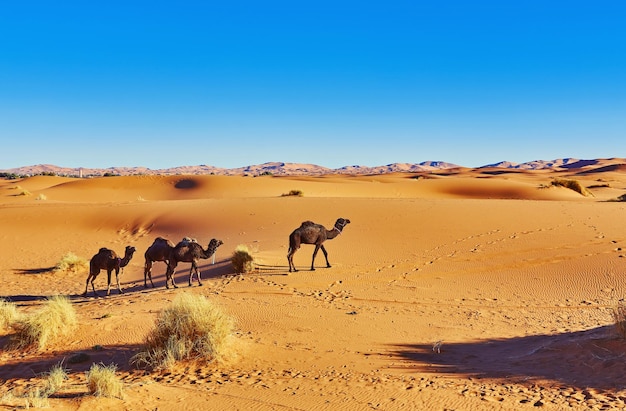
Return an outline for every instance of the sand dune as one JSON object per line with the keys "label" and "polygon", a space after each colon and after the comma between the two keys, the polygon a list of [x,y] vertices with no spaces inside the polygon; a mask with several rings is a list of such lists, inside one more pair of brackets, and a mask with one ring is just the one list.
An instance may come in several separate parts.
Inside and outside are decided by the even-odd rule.
{"label": "sand dune", "polygon": [[[626,407],[626,384],[622,382],[626,341],[616,337],[611,310],[626,296],[626,205],[612,200],[626,192],[624,167],[601,162],[570,170],[476,169],[457,168],[433,173],[400,173],[369,176],[134,176],[81,179],[41,176],[15,181],[0,180],[0,263],[1,297],[16,302],[21,312],[33,312],[47,295],[69,295],[79,315],[79,329],[42,352],[6,350],[12,330],[0,330],[0,409],[15,409],[21,399],[9,396],[40,383],[41,375],[63,359],[71,378],[50,403],[54,409],[180,409],[181,404],[190,409],[312,409],[319,410],[410,409],[429,410],[618,409]],[[179,293],[202,293],[226,309],[237,321],[238,360],[223,365],[182,364],[171,372],[138,371],[128,360],[139,350],[159,311]],[[165,264],[156,262],[152,273],[156,288],[143,288],[143,253],[158,235],[176,242],[186,235],[196,238],[205,248],[211,238],[224,240],[215,261],[201,260],[204,287],[186,287],[189,264],[180,263],[174,275],[181,288],[165,290]],[[103,246],[122,254],[126,244],[138,249],[122,276],[123,293],[104,298],[82,297],[87,273],[58,274],[49,271],[67,251],[89,259]],[[308,271],[313,247],[305,245],[295,254],[297,273],[287,273],[288,234],[305,220],[313,220],[330,228],[339,216],[352,220],[341,235],[326,243],[332,268],[326,268],[320,252],[315,271]],[[125,399],[87,397],[84,373],[93,362],[116,363],[127,390]],[[238,244],[249,245],[258,264],[253,273],[235,276],[228,259]],[[556,178],[578,180],[593,193],[593,198],[550,183]],[[67,359],[79,352],[88,353],[89,361],[69,364]],[[95,282],[99,290],[107,288],[104,271]],[[303,197],[283,195],[299,189]]]}

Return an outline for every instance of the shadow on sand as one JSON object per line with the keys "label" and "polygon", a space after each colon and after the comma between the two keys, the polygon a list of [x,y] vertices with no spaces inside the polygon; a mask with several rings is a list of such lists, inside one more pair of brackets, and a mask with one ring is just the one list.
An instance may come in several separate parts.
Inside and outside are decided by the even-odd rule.
{"label": "shadow on sand", "polygon": [[444,374],[454,374],[472,377],[503,379],[521,379],[525,381],[540,381],[551,380],[570,386],[582,388],[613,389],[626,389],[626,381],[623,376],[626,365],[626,340],[617,335],[613,325],[609,325],[583,331],[549,335],[538,335],[501,339],[494,339],[464,343],[442,343],[440,347],[436,345],[394,345],[392,349],[393,358],[403,358],[406,362],[400,368]]}

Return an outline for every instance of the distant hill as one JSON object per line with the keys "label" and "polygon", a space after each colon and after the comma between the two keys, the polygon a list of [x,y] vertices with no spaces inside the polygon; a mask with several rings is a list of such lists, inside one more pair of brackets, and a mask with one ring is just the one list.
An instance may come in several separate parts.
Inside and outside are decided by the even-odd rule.
{"label": "distant hill", "polygon": [[[399,172],[416,173],[461,168],[462,166],[441,161],[426,161],[419,163],[395,163],[372,167],[368,166],[354,165],[333,169],[313,164],[274,162],[229,169],[216,167],[208,165],[182,166],[164,169],[152,169],[144,167],[112,167],[103,169],[99,168],[71,168],[45,164],[26,166],[10,169],[0,170],[0,173],[26,176],[44,174],[82,177],[113,175],[247,175],[255,176],[266,175],[284,176],[291,175],[301,175],[316,176],[332,174],[365,175],[383,174]],[[541,170],[545,169],[564,170],[576,170],[583,171],[595,168],[601,168],[626,165],[626,159],[620,158],[582,160],[571,158],[564,158],[549,161],[539,160],[522,163],[515,163],[504,161],[483,166],[478,168],[494,168],[528,170]]]}

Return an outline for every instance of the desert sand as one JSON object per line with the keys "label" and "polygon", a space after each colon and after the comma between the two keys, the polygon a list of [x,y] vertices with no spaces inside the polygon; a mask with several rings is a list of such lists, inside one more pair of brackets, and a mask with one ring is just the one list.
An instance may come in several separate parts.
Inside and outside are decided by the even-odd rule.
{"label": "desert sand", "polygon": [[[48,402],[57,410],[171,410],[190,409],[269,410],[423,410],[626,409],[626,341],[616,333],[612,311],[626,296],[626,202],[610,201],[626,193],[626,167],[608,159],[587,168],[556,171],[457,169],[437,173],[364,176],[283,177],[205,176],[131,176],[84,179],[39,176],[18,180],[0,180],[0,297],[15,302],[24,314],[37,309],[48,295],[68,295],[79,316],[79,330],[41,350],[8,350],[11,329],[0,330],[0,399],[40,383],[43,374],[63,360],[71,378]],[[181,364],[171,371],[138,370],[129,360],[141,347],[160,310],[182,292],[206,295],[236,319],[237,358],[222,364]],[[205,247],[213,237],[223,241],[214,262],[200,261],[204,285],[187,286],[188,264],[180,263],[174,275],[180,288],[165,289],[165,263],[154,263],[154,288],[143,288],[144,252],[158,235],[177,242],[186,236],[195,238]],[[109,297],[82,296],[88,272],[61,274],[50,271],[68,251],[88,259],[104,246],[122,255],[127,244],[138,250],[121,277],[123,295],[113,288]],[[307,219],[331,228],[338,217],[352,220],[341,235],[325,243],[332,268],[326,268],[322,253],[317,254],[316,271],[309,271],[313,246],[305,245],[293,257],[299,272],[287,272],[288,235]],[[87,396],[85,370],[97,363],[116,364],[125,388],[124,399]],[[240,243],[249,246],[257,264],[252,273],[235,274],[228,259]],[[575,179],[590,189],[593,197],[550,184],[553,178]],[[66,359],[79,352],[89,354],[89,361],[70,365]],[[0,401],[0,409],[20,408],[16,398]],[[95,281],[101,294],[107,288],[105,271]],[[282,196],[292,190],[302,190],[303,197]]]}

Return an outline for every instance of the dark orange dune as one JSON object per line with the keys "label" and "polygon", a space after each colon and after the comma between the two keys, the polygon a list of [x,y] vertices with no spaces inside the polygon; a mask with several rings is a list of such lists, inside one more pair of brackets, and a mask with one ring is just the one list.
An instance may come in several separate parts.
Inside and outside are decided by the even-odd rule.
{"label": "dark orange dune", "polygon": [[[626,192],[625,166],[600,162],[575,169],[547,170],[455,169],[435,173],[264,177],[190,175],[109,177],[82,179],[43,176],[14,181],[0,180],[0,279],[3,285],[0,297],[15,302],[20,313],[33,313],[47,295],[69,295],[78,316],[79,328],[71,335],[56,340],[43,351],[8,349],[11,328],[0,329],[0,410],[23,407],[22,393],[42,383],[42,374],[61,361],[68,370],[70,380],[48,400],[52,409],[141,409],[178,410],[183,405],[188,409],[321,410],[405,409],[426,410],[626,409],[626,384],[622,382],[626,358],[626,340],[617,337],[611,310],[626,297],[626,223],[624,202],[612,201]],[[161,310],[181,293],[201,294],[220,305],[236,320],[236,359],[224,364],[180,364],[168,372],[139,370],[129,360],[139,350]],[[144,252],[158,235],[176,242],[189,235],[206,248],[212,237],[223,240],[214,260],[199,260],[204,286],[186,286],[190,265],[180,262],[174,274],[179,289],[165,289],[165,264],[157,261],[152,269],[155,288],[144,288]],[[121,276],[123,295],[114,288],[108,298],[82,297],[88,272],[56,273],[51,270],[68,251],[88,260],[103,246],[122,254],[128,244],[138,249]],[[318,252],[315,271],[309,271],[314,246],[304,245],[293,255],[298,272],[287,272],[288,234],[309,219],[330,229],[339,216],[352,220],[341,235],[324,243],[332,268],[326,268],[322,251]],[[86,396],[85,371],[98,362],[116,364],[126,392],[124,399]],[[253,273],[235,274],[229,260],[237,245],[247,245],[257,262]],[[566,187],[551,185],[554,179],[576,179],[594,195],[586,197]],[[100,293],[106,289],[106,272],[100,273],[95,283]],[[79,353],[88,354],[88,361],[70,364],[67,359]],[[286,195],[300,190],[302,197]]]}

